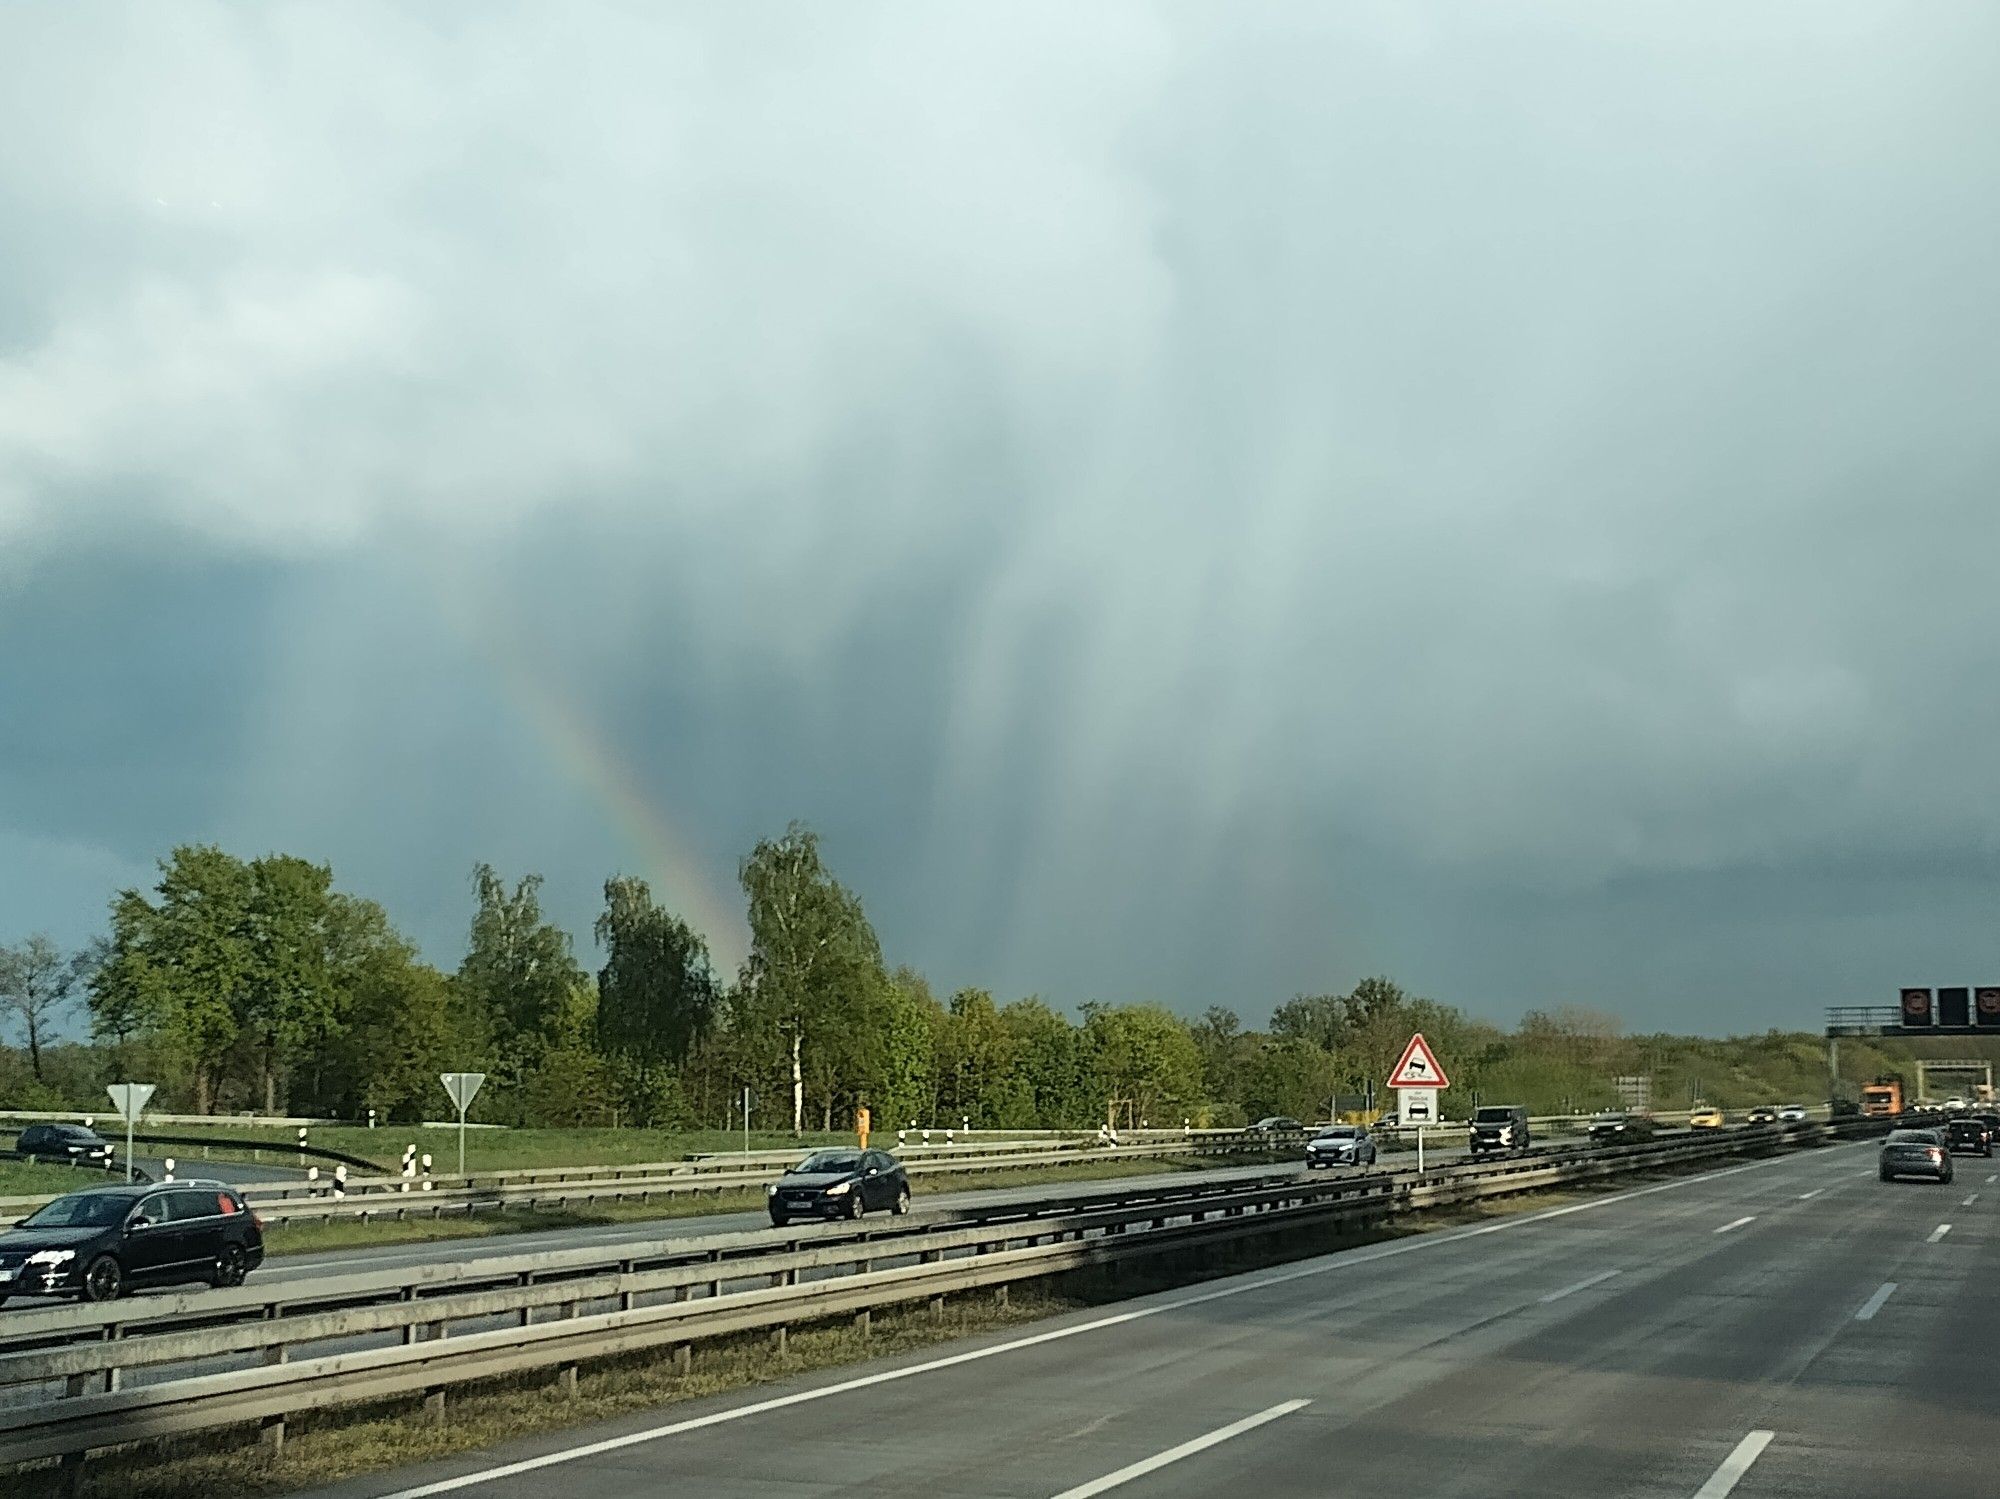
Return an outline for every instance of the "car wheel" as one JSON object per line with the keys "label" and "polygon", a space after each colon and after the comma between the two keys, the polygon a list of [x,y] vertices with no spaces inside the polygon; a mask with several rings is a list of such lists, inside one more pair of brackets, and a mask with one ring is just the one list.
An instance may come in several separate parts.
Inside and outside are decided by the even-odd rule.
{"label": "car wheel", "polygon": [[124,1294],[122,1268],[111,1255],[99,1255],[85,1270],[82,1286],[82,1299],[91,1302],[109,1302]]}
{"label": "car wheel", "polygon": [[247,1257],[241,1246],[232,1243],[224,1245],[218,1256],[216,1268],[211,1283],[219,1289],[242,1285],[247,1275]]}
{"label": "car wheel", "polygon": [[769,1215],[772,1226],[776,1228],[782,1228],[788,1226],[789,1219],[785,1213],[778,1211],[772,1211]]}
{"label": "car wheel", "polygon": [[902,1186],[899,1190],[892,1208],[892,1213],[899,1216],[906,1215],[910,1212],[912,1203],[911,1192],[907,1186]]}
{"label": "car wheel", "polygon": [[1878,1174],[1881,1181],[1887,1182],[1892,1180],[1893,1174],[1889,1171],[1885,1169],[1881,1169]]}

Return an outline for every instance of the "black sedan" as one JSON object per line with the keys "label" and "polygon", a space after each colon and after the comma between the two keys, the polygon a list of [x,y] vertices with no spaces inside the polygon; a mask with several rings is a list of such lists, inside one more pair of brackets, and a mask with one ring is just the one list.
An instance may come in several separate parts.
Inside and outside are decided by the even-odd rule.
{"label": "black sedan", "polygon": [[1286,1133],[1303,1131],[1306,1127],[1300,1120],[1286,1116],[1266,1116],[1248,1127],[1252,1133]]}
{"label": "black sedan", "polygon": [[1629,1114],[1621,1112],[1607,1112],[1594,1115],[1587,1126],[1587,1135],[1591,1142],[1613,1144],[1645,1140],[1655,1132],[1657,1125],[1649,1116]]}
{"label": "black sedan", "polygon": [[1952,1161],[1941,1134],[1931,1129],[1895,1129],[1885,1138],[1879,1156],[1879,1177],[1885,1182],[1899,1176],[1925,1176],[1942,1183],[1951,1183],[1954,1173]]}
{"label": "black sedan", "polygon": [[113,1154],[113,1146],[91,1129],[80,1124],[51,1123],[30,1125],[22,1130],[15,1144],[15,1154],[24,1159],[108,1166]]}
{"label": "black sedan", "polygon": [[816,1151],[790,1168],[767,1189],[767,1205],[772,1225],[782,1227],[794,1218],[860,1218],[865,1211],[883,1209],[899,1215],[911,1210],[911,1190],[903,1165],[884,1150],[835,1147]]}
{"label": "black sedan", "polygon": [[112,1301],[133,1287],[201,1282],[220,1287],[239,1284],[263,1259],[262,1227],[236,1191],[217,1181],[98,1186],[56,1198],[0,1235],[0,1302],[12,1295],[70,1296],[89,1301]]}

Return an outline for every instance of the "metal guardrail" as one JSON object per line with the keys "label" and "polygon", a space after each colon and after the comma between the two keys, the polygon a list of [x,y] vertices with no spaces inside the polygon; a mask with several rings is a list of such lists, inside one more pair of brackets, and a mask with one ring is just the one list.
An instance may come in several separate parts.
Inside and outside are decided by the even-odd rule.
{"label": "metal guardrail", "polygon": [[[170,1298],[157,1315],[137,1303],[75,1309],[20,1332],[55,1346],[0,1345],[0,1385],[47,1390],[60,1381],[62,1395],[0,1410],[0,1463],[62,1456],[75,1474],[90,1450],[254,1422],[275,1442],[290,1414],[420,1392],[440,1418],[449,1387],[504,1374],[553,1369],[568,1390],[582,1361],[670,1345],[683,1366],[694,1341],[760,1329],[780,1339],[791,1324],[854,1314],[860,1326],[874,1309],[982,1289],[1096,1264],[1332,1220],[1360,1219],[1869,1132],[1866,1126],[1765,1127],[1437,1170],[1261,1182],[1177,1196],[1169,1192],[1037,1217],[959,1225],[919,1223],[891,1232],[758,1233],[658,1247],[656,1264],[646,1252],[577,1250],[537,1256],[509,1272],[490,1262],[469,1272],[482,1286],[402,1270],[283,1288],[277,1296],[248,1288]],[[126,1371],[162,1375],[157,1382],[121,1387]],[[214,1371],[216,1361],[247,1358],[252,1365]],[[376,1346],[343,1347],[365,1337]]]}
{"label": "metal guardrail", "polygon": [[[696,1170],[686,1162],[660,1167],[587,1168],[582,1171],[529,1171],[418,1180],[388,1176],[349,1179],[345,1196],[335,1196],[324,1178],[315,1191],[304,1183],[248,1187],[244,1197],[269,1226],[287,1222],[427,1218],[520,1208],[564,1207],[595,1202],[641,1200],[653,1197],[714,1195],[760,1188],[782,1174],[778,1162],[764,1168]],[[1303,1135],[1266,1135],[1099,1149],[1033,1150],[1011,1155],[904,1159],[905,1170],[914,1176],[973,1174],[1145,1159],[1232,1158],[1294,1154],[1302,1146]],[[0,1199],[0,1223],[31,1211],[50,1197]]]}

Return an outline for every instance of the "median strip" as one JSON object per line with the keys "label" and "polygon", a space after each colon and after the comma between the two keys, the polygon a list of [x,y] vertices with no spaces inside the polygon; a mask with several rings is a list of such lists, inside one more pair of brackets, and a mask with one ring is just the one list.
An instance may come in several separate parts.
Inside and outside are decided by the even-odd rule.
{"label": "median strip", "polygon": [[1052,1499],[1089,1499],[1252,1430],[1300,1409],[1311,1403],[1308,1399],[1293,1399],[1273,1406],[1099,1478],[1063,1491]]}

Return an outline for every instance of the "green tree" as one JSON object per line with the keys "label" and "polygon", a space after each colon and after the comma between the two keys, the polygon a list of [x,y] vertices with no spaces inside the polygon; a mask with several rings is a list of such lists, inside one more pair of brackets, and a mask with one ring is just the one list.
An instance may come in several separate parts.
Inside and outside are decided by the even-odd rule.
{"label": "green tree", "polygon": [[280,1073],[302,1053],[324,1045],[339,1029],[342,1003],[328,960],[333,898],[331,867],[286,855],[270,855],[249,863],[250,886],[242,930],[249,947],[249,963],[241,993],[240,1029],[255,1058],[264,1112],[277,1112]]}
{"label": "green tree", "polygon": [[[332,1073],[342,1084],[327,1102],[327,1111],[360,1117],[373,1107],[384,1122],[412,1123],[449,1114],[439,1078],[444,1071],[488,1071],[483,1036],[457,1001],[452,979],[406,952],[401,962],[384,952],[353,974],[348,1025],[332,1053],[339,1063]],[[474,1104],[477,1111],[486,1103],[483,1097]]]}
{"label": "green tree", "polygon": [[481,864],[473,871],[477,902],[467,951],[456,978],[466,1004],[481,1015],[495,1050],[495,1064],[503,1086],[518,1085],[545,1052],[575,1026],[580,994],[588,989],[589,979],[573,957],[570,935],[544,919],[539,902],[540,876],[531,874],[518,879],[511,892],[491,866]]}
{"label": "green tree", "polygon": [[1037,997],[1030,997],[1012,1002],[1000,1010],[1000,1019],[1009,1037],[1014,1063],[1014,1074],[1025,1096],[1028,1118],[1022,1119],[1011,1110],[1006,1122],[1018,1126],[1038,1125],[1055,1128],[1076,1128],[1104,1122],[1103,1101],[1095,1092],[1088,1070],[1084,1039],[1079,1029]]}
{"label": "green tree", "polygon": [[113,902],[110,948],[91,985],[93,1019],[100,1031],[124,1038],[147,1034],[190,1080],[197,1112],[211,1112],[226,1059],[239,1036],[255,959],[247,926],[252,894],[251,870],[241,861],[208,844],[176,847],[162,863],[154,900],[133,889],[121,892]]}
{"label": "green tree", "polygon": [[1118,1006],[1084,1005],[1084,1040],[1090,1061],[1090,1074],[1099,1097],[1119,1111],[1113,1122],[1164,1122],[1170,1112],[1178,1119],[1180,1109],[1191,1109],[1201,1101],[1202,1059],[1185,1022],[1164,1007],[1150,1004]]}
{"label": "green tree", "polygon": [[664,1069],[679,1068],[713,1024],[719,998],[706,944],[683,920],[656,904],[644,879],[620,876],[605,882],[605,909],[594,924],[597,941],[606,951],[606,962],[598,974],[597,1037],[600,1048],[632,1068],[641,1093],[653,1092],[655,1076]]}
{"label": "green tree", "polygon": [[969,1117],[977,1127],[995,1127],[1015,1096],[1011,1083],[1016,1064],[1017,1046],[990,992],[968,987],[953,994],[939,1031],[937,1116],[948,1122]]}
{"label": "green tree", "polygon": [[14,947],[0,947],[0,1011],[11,1012],[21,1029],[34,1079],[39,1084],[45,1082],[42,1049],[49,1030],[74,1001],[101,962],[101,950],[91,946],[67,956],[46,934],[36,933]]}
{"label": "green tree", "polygon": [[857,1079],[873,1038],[866,1033],[877,1022],[887,986],[878,942],[857,898],[833,877],[822,861],[816,834],[794,822],[781,838],[761,840],[740,866],[740,881],[747,897],[751,945],[734,997],[740,1023],[763,1055],[782,1054],[790,1089],[793,1132],[802,1133],[808,1079],[820,1097],[828,1123],[843,1079]]}

